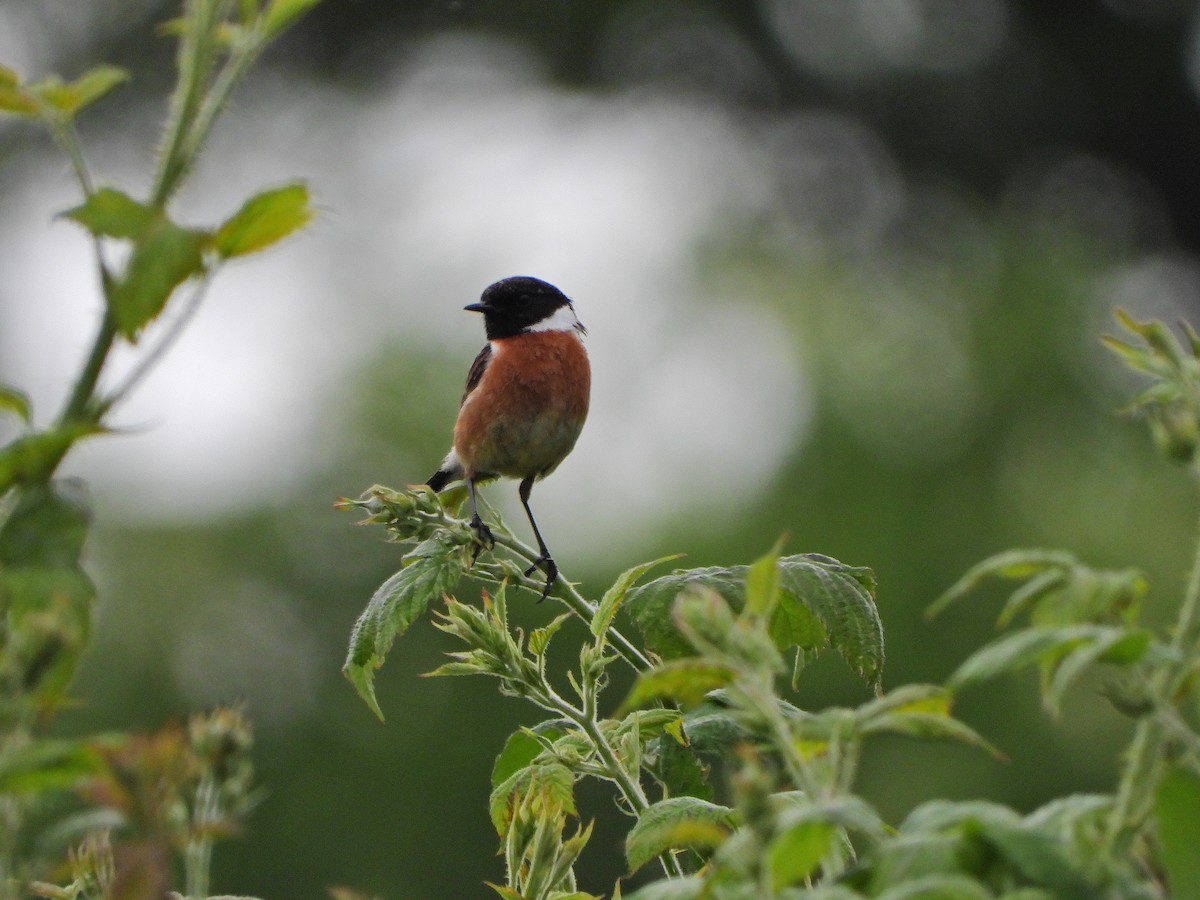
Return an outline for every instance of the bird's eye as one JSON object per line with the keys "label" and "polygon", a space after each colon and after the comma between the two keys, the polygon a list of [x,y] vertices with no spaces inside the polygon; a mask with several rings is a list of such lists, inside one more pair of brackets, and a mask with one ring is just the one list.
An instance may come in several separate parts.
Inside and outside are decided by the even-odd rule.
{"label": "bird's eye", "polygon": [[521,294],[518,298],[518,305],[521,307],[528,307],[532,302],[533,298],[528,294]]}

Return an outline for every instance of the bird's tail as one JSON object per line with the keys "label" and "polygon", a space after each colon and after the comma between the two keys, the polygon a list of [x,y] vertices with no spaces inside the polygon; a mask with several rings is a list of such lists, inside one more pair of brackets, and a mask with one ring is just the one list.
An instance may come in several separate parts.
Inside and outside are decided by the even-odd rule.
{"label": "bird's tail", "polygon": [[449,483],[461,479],[465,474],[455,452],[451,450],[435,473],[429,477],[425,483],[436,492],[442,491]]}

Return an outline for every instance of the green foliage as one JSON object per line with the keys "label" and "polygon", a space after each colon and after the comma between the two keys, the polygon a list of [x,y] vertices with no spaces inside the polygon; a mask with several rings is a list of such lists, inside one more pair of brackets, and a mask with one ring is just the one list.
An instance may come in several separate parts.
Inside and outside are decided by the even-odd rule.
{"label": "green foliage", "polygon": [[[394,638],[463,574],[498,587],[476,607],[449,596],[435,624],[465,644],[434,675],[485,674],[499,679],[502,694],[527,700],[550,717],[509,737],[494,766],[490,812],[504,847],[508,882],[492,887],[508,900],[577,895],[571,870],[590,832],[590,825],[563,839],[566,819],[576,816],[575,784],[586,777],[607,781],[630,820],[624,844],[628,869],[643,879],[655,860],[663,877],[625,895],[630,900],[772,898],[1147,898],[1161,895],[1151,872],[1164,871],[1175,897],[1200,892],[1194,849],[1200,837],[1200,739],[1192,715],[1200,648],[1200,554],[1173,626],[1163,634],[1138,622],[1150,586],[1139,570],[1095,570],[1064,551],[1008,550],[973,567],[928,609],[934,614],[999,580],[1012,586],[997,619],[1005,633],[969,655],[943,685],[913,684],[882,691],[883,637],[873,572],[817,554],[781,555],[779,545],[751,565],[681,569],[637,586],[636,582],[668,557],[627,569],[595,603],[563,581],[549,594],[567,610],[527,636],[508,621],[512,588],[540,589],[521,574],[537,554],[496,523],[496,553],[479,555],[468,525],[423,488],[399,492],[377,487],[343,507],[361,509],[395,541],[417,543],[354,627],[348,672],[358,688],[358,667],[379,665]],[[984,737],[951,714],[954,696],[980,683],[1034,666],[1040,671],[1043,702],[1055,714],[1079,676],[1103,663],[1122,673],[1108,691],[1118,711],[1138,720],[1121,781],[1113,795],[1064,796],[1025,816],[990,801],[928,800],[892,829],[855,789],[861,750],[877,734],[959,742],[1003,758]],[[1154,408],[1150,429],[1167,456],[1179,457],[1180,437],[1200,428],[1200,402],[1193,404],[1199,339],[1188,329],[1190,352],[1184,353],[1160,326],[1123,320],[1148,346],[1116,345],[1122,357],[1163,380],[1138,402]],[[781,676],[803,679],[805,663],[827,650],[837,651],[871,692],[858,706],[803,710],[785,699]],[[573,617],[587,625],[577,669],[556,675],[546,651]],[[608,666],[619,658],[635,669],[636,680],[610,718],[601,714]],[[628,612],[647,644],[642,652],[617,628],[621,612]],[[1174,430],[1167,445],[1160,438],[1167,419]]]}
{"label": "green foliage", "polygon": [[[151,734],[85,739],[46,738],[40,732],[63,702],[90,634],[95,587],[80,563],[91,518],[77,485],[54,478],[59,466],[80,439],[107,431],[106,416],[168,348],[180,329],[168,331],[157,346],[146,349],[125,381],[108,395],[97,389],[110,353],[120,339],[132,342],[164,311],[182,284],[195,280],[194,305],[223,261],[260,250],[304,226],[312,216],[307,189],[297,183],[261,192],[217,228],[197,228],[176,223],[167,211],[223,107],[259,51],[316,0],[244,0],[235,12],[230,0],[188,0],[177,26],[179,71],[150,197],[142,201],[112,187],[96,187],[74,127],[76,117],[128,79],[126,71],[101,65],[68,82],[54,74],[26,83],[12,69],[0,66],[0,111],[42,123],[65,153],[81,191],[81,201],[62,214],[93,236],[104,311],[92,347],[55,421],[37,429],[27,396],[15,387],[0,385],[0,412],[16,415],[24,429],[0,450],[0,898],[27,896],[129,900],[167,895],[177,867],[183,870],[189,897],[206,896],[213,841],[234,829],[252,805],[249,724],[235,711],[221,710]],[[115,241],[125,245],[122,269],[112,270],[101,245]],[[66,885],[37,880],[57,872],[70,874]]]}

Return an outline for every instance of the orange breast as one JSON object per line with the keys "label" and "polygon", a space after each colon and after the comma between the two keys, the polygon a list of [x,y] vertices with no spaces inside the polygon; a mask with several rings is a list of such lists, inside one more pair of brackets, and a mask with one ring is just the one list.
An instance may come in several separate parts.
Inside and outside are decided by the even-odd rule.
{"label": "orange breast", "polygon": [[518,478],[548,475],[573,448],[587,415],[590,391],[590,365],[582,342],[576,333],[567,331],[532,332],[493,341],[491,358],[477,387],[464,399],[454,430],[454,447],[468,477],[495,474]]}

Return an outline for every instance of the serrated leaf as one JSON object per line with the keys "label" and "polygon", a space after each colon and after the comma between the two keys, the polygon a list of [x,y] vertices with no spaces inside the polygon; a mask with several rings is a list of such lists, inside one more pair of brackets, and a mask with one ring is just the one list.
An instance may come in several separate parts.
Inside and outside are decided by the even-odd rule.
{"label": "serrated leaf", "polygon": [[609,627],[628,591],[647,571],[661,564],[680,558],[684,554],[673,554],[634,566],[622,573],[605,593],[598,604],[590,625],[592,635],[599,638]]}
{"label": "serrated leaf", "polygon": [[321,0],[271,0],[263,15],[263,28],[267,35],[274,36],[290,25],[306,12],[317,4]]}
{"label": "serrated leaf", "polygon": [[490,817],[500,837],[506,834],[514,812],[516,801],[531,793],[541,798],[544,806],[554,808],[571,815],[575,814],[573,789],[574,785],[574,776],[568,768],[559,762],[551,760],[526,766],[518,770],[494,788],[490,796],[489,805]]}
{"label": "serrated leaf", "polygon": [[674,849],[708,850],[720,845],[735,826],[736,816],[730,808],[692,797],[679,797],[664,800],[654,804],[639,814],[637,822],[626,836],[625,847],[629,871],[633,872],[659,855]]}
{"label": "serrated leaf", "polygon": [[383,662],[392,644],[426,609],[431,602],[439,598],[457,583],[462,571],[461,555],[454,546],[440,544],[431,538],[406,557],[408,564],[388,579],[374,594],[352,629],[348,655],[342,671],[355,687],[359,695],[382,721],[383,717],[376,700],[373,685],[374,672]]}
{"label": "serrated leaf", "polygon": [[869,568],[849,566],[829,557],[816,554],[805,554],[780,558],[781,589],[796,598],[821,621],[827,633],[830,647],[839,653],[854,670],[873,688],[879,688],[884,660],[884,635],[874,598],[876,584],[873,572]]}
{"label": "serrated leaf", "polygon": [[16,414],[24,423],[29,424],[32,417],[31,403],[27,395],[18,389],[7,385],[0,384],[0,411],[6,411]]}
{"label": "serrated leaf", "polygon": [[307,225],[313,217],[308,188],[305,184],[294,183],[261,192],[250,199],[231,217],[218,228],[213,239],[214,248],[219,255],[225,258],[235,257],[258,251],[280,240]]}
{"label": "serrated leaf", "polygon": [[541,723],[532,733],[527,729],[520,729],[509,736],[503,748],[494,763],[491,778],[491,784],[493,788],[507,780],[520,770],[530,765],[545,749],[538,735],[551,742],[566,733],[562,728],[551,723]]}
{"label": "serrated leaf", "polygon": [[561,614],[544,626],[533,630],[530,634],[528,641],[529,652],[535,656],[543,655],[552,637],[573,614],[568,612]]}
{"label": "serrated leaf", "polygon": [[1171,898],[1200,898],[1200,853],[1196,852],[1200,844],[1200,780],[1194,771],[1175,764],[1161,778],[1155,792],[1155,813],[1158,825],[1158,841],[1161,851],[1161,862],[1165,870]]}
{"label": "serrated leaf", "polygon": [[176,287],[204,271],[203,255],[211,240],[210,234],[204,231],[179,227],[160,217],[150,223],[138,238],[124,272],[114,283],[108,297],[111,312],[122,336],[132,341],[142,329],[160,314]]}
{"label": "serrated leaf", "polygon": [[741,610],[744,600],[745,566],[731,567],[711,567],[677,571],[632,588],[627,592],[624,605],[628,609],[644,638],[647,648],[666,659],[690,656],[693,652],[690,644],[680,634],[674,622],[673,614],[676,598],[687,588],[704,587],[714,591],[736,610]]}
{"label": "serrated leaf", "polygon": [[155,213],[148,207],[115,188],[101,187],[88,196],[84,203],[62,213],[63,217],[71,219],[84,227],[94,235],[133,240],[139,237],[155,220]]}
{"label": "serrated leaf", "polygon": [[[772,640],[781,652],[797,645],[807,651],[829,646],[838,651],[856,671],[872,685],[877,685],[883,662],[883,630],[874,601],[875,579],[870,569],[845,565],[837,560],[817,554],[802,554],[779,558],[778,567],[782,591],[770,625]],[[680,635],[672,619],[673,602],[682,591],[702,587],[716,592],[736,613],[744,609],[747,566],[701,568],[675,572],[630,590],[625,601],[649,648],[668,659],[691,655],[690,644]]]}
{"label": "serrated leaf", "polygon": [[632,689],[621,706],[617,715],[658,700],[671,699],[684,708],[699,704],[710,691],[728,684],[736,675],[735,669],[721,663],[695,658],[669,661],[640,674]]}

